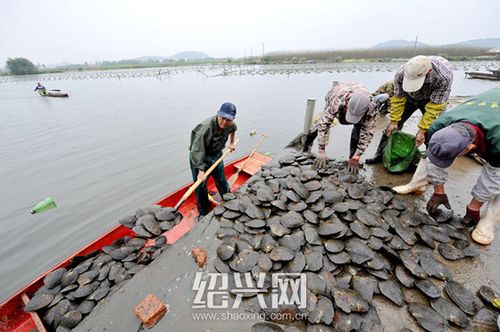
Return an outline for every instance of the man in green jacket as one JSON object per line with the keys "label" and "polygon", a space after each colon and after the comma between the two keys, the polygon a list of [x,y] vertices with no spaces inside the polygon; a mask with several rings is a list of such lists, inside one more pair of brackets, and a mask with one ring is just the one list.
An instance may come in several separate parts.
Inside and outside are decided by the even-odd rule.
{"label": "man in green jacket", "polygon": [[[235,134],[237,127],[234,121],[236,114],[236,108],[234,104],[226,102],[220,108],[216,115],[206,120],[199,124],[192,130],[190,144],[190,165],[192,176],[194,182],[203,177],[205,172],[221,157],[228,138],[230,138],[230,143],[229,150],[235,151]],[[226,193],[230,192],[230,188],[224,173],[224,165],[221,161],[210,175],[214,179],[217,189],[221,196]],[[210,207],[206,183],[202,182],[196,190],[197,204],[198,210],[200,217],[208,214]]]}
{"label": "man in green jacket", "polygon": [[[464,223],[470,226],[477,225],[472,233],[472,238],[477,242],[484,245],[490,244],[494,240],[495,225],[500,218],[500,88],[496,88],[480,94],[447,112],[436,120],[430,127],[428,133],[429,145],[426,153],[428,158],[419,164],[414,176],[409,184],[392,188],[398,193],[406,194],[424,189],[427,183],[434,185],[434,194],[427,204],[428,213],[434,213],[441,204],[451,210],[444,186],[447,180],[448,168],[457,157],[472,152],[478,153],[486,162],[478,179],[471,192],[472,198],[466,209]],[[480,215],[480,208],[487,202],[487,207],[483,216]]]}

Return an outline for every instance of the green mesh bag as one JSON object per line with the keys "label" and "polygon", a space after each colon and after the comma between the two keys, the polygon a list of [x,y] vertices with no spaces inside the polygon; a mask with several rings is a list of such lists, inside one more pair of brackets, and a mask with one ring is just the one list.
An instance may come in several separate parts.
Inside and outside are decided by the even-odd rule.
{"label": "green mesh bag", "polygon": [[406,171],[411,165],[417,165],[421,157],[421,154],[415,144],[415,136],[399,131],[394,131],[390,137],[383,153],[383,164],[386,170],[392,173],[398,173]]}

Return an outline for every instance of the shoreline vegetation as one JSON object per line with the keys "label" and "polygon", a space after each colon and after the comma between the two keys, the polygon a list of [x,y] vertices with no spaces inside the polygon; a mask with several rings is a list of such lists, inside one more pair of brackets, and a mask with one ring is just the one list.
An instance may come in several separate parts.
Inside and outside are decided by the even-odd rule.
{"label": "shoreline vegetation", "polygon": [[[492,53],[483,48],[451,47],[421,47],[417,49],[407,48],[381,49],[324,50],[316,51],[289,51],[268,53],[261,56],[256,56],[241,58],[210,58],[194,60],[187,59],[173,60],[159,60],[143,61],[135,59],[114,61],[103,61],[94,63],[72,64],[49,68],[42,64],[38,64],[35,68],[36,72],[20,74],[45,74],[71,72],[145,68],[157,68],[187,66],[214,65],[253,65],[288,64],[335,63],[385,62],[403,62],[416,55],[440,55],[451,61],[500,61],[500,52]],[[0,70],[0,76],[7,76],[14,75],[4,70]]]}

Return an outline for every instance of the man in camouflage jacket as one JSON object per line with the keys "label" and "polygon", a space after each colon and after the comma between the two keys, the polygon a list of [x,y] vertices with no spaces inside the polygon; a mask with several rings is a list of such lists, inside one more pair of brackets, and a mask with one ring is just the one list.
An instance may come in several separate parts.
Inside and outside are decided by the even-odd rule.
{"label": "man in camouflage jacket", "polygon": [[351,134],[350,151],[348,165],[348,170],[354,173],[359,172],[359,159],[368,146],[372,138],[378,114],[377,107],[377,102],[373,100],[371,95],[364,85],[360,83],[339,83],[330,90],[325,98],[326,104],[322,117],[317,125],[318,141],[318,155],[315,164],[318,168],[322,168],[326,167],[326,155],[325,150],[328,140],[330,127],[334,119],[338,119],[339,123],[345,125],[354,125]]}

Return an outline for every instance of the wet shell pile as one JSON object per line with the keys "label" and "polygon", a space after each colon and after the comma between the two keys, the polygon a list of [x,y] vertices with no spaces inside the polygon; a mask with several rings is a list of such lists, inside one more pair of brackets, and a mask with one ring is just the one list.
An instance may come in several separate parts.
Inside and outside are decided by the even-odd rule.
{"label": "wet shell pile", "polygon": [[[180,218],[170,215],[171,210],[154,206],[138,209],[134,215],[129,215],[120,219],[119,224],[130,225],[130,228],[138,230],[137,237],[133,238],[126,236],[119,239],[110,245],[84,256],[75,257],[66,268],[59,268],[47,274],[43,281],[44,285],[35,292],[25,307],[25,311],[36,311],[41,317],[46,328],[50,331],[68,331],[75,327],[83,318],[91,312],[99,301],[110,297],[128,280],[161,254],[168,246],[166,237],[157,233],[153,221],[158,224],[158,229],[171,228]],[[155,245],[147,247],[145,238],[149,238],[156,236]],[[167,226],[164,222],[169,222]]]}
{"label": "wet shell pile", "polygon": [[179,223],[182,219],[182,215],[174,211],[174,208],[161,208],[157,206],[152,206],[146,208],[138,209],[134,215],[127,215],[120,219],[119,223],[133,230],[137,237],[144,238],[153,238],[169,230]]}
{"label": "wet shell pile", "polygon": [[[372,301],[375,295],[384,297],[398,306],[406,306],[419,325],[429,331],[447,331],[450,324],[463,328],[469,326],[471,316],[491,313],[474,294],[453,279],[447,267],[434,257],[442,256],[452,260],[478,256],[480,252],[470,241],[458,218],[444,212],[432,219],[426,212],[418,211],[415,205],[396,196],[389,190],[377,187],[346,171],[344,165],[330,161],[327,170],[319,171],[314,167],[312,158],[302,154],[285,155],[265,167],[248,181],[238,192],[224,195],[224,202],[215,209],[212,222],[219,222],[218,237],[221,241],[213,265],[219,273],[251,273],[257,282],[260,273],[265,273],[266,304],[271,297],[270,282],[273,272],[307,273],[307,307],[301,310],[295,305],[281,306],[277,309],[262,309],[254,292],[245,296],[243,303],[247,311],[264,313],[269,321],[275,312],[298,313],[307,318],[299,324],[308,331],[381,331],[380,320]],[[410,288],[422,293],[427,300],[423,304],[407,301],[404,290]],[[284,327],[268,322],[254,325],[254,331],[282,331]]]}

